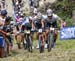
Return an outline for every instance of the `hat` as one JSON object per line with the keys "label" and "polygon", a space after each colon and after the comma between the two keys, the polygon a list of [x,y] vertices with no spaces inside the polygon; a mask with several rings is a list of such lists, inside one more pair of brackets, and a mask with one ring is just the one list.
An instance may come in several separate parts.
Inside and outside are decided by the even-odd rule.
{"label": "hat", "polygon": [[5,22],[7,22],[11,21],[11,17],[7,16],[9,17],[6,17]]}
{"label": "hat", "polygon": [[7,15],[7,11],[5,10],[1,10],[1,14],[2,16],[6,16]]}

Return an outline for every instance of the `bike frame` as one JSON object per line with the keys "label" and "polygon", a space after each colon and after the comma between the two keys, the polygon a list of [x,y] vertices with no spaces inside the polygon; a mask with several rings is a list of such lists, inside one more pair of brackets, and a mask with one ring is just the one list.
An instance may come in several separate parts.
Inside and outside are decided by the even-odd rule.
{"label": "bike frame", "polygon": [[54,35],[55,29],[54,28],[50,28],[49,30],[48,39],[48,51],[51,51],[52,46],[53,48],[54,40]]}
{"label": "bike frame", "polygon": [[[31,34],[30,36],[31,32],[28,33],[25,33],[25,38],[27,46],[29,52],[32,52],[32,43]],[[29,31],[30,31],[30,30],[29,29]]]}

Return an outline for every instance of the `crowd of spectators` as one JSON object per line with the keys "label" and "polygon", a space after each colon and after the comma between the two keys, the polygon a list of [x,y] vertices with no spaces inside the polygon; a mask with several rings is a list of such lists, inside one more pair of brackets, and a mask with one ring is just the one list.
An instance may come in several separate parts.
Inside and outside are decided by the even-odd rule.
{"label": "crowd of spectators", "polygon": [[6,8],[6,5],[5,0],[0,0],[0,12],[1,10]]}

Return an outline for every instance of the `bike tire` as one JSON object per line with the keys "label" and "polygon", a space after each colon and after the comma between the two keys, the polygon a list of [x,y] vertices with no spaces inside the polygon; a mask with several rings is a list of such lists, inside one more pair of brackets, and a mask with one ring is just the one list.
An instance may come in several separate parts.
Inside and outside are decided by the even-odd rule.
{"label": "bike tire", "polygon": [[39,35],[39,49],[40,53],[44,52],[44,46],[41,45],[42,43],[41,35]]}
{"label": "bike tire", "polygon": [[53,49],[54,43],[54,33],[51,33],[51,37],[50,35],[51,39],[50,37],[51,41],[51,46]]}
{"label": "bike tire", "polygon": [[[26,51],[27,48],[27,43],[25,39],[25,37],[23,41],[23,46]],[[26,43],[25,44],[25,42],[26,42]]]}
{"label": "bike tire", "polygon": [[29,52],[32,52],[32,41],[30,36],[28,36],[27,39],[27,48]]}
{"label": "bike tire", "polygon": [[51,42],[52,44],[51,39],[51,33],[49,33],[48,38],[48,52],[52,51],[51,50],[51,44],[52,46]]}
{"label": "bike tire", "polygon": [[32,41],[30,36],[29,39],[29,51],[32,52],[33,51],[32,48]]}

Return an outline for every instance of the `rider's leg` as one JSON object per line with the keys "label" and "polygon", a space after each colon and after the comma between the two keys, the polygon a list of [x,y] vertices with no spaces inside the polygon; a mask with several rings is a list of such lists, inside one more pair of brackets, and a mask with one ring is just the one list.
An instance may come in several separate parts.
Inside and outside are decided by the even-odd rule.
{"label": "rider's leg", "polygon": [[42,36],[42,45],[44,46],[45,37],[43,33]]}
{"label": "rider's leg", "polygon": [[24,49],[27,49],[27,45],[26,36],[24,33],[24,40],[23,41]]}
{"label": "rider's leg", "polygon": [[26,48],[27,42],[26,41],[25,34],[21,33],[20,35],[21,39],[20,40],[20,44],[22,44],[25,50]]}
{"label": "rider's leg", "polygon": [[48,36],[49,30],[47,28],[45,34],[45,39],[46,43],[45,44],[45,48],[47,48],[48,40]]}
{"label": "rider's leg", "polygon": [[37,31],[36,36],[38,38],[36,38],[38,42],[37,45],[36,49],[37,48],[39,48],[39,33]]}
{"label": "rider's leg", "polygon": [[46,32],[43,32],[44,39],[46,42]]}
{"label": "rider's leg", "polygon": [[31,33],[32,45],[32,49],[34,49],[33,43],[34,33]]}
{"label": "rider's leg", "polygon": [[17,35],[17,43],[19,48],[21,48],[21,44],[20,46],[21,42],[21,35],[19,35],[21,34]]}
{"label": "rider's leg", "polygon": [[56,46],[56,42],[58,34],[57,30],[55,30],[54,37],[54,48]]}
{"label": "rider's leg", "polygon": [[24,34],[22,33],[20,34],[21,38],[21,42],[23,43],[24,41]]}
{"label": "rider's leg", "polygon": [[50,30],[46,29],[45,38],[46,36],[46,43],[48,43],[47,38],[48,40],[48,35],[49,31]]}

